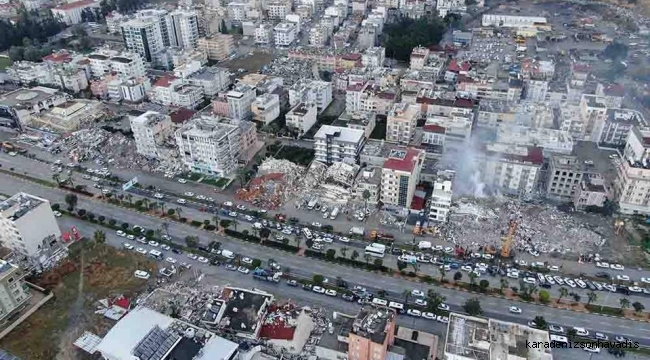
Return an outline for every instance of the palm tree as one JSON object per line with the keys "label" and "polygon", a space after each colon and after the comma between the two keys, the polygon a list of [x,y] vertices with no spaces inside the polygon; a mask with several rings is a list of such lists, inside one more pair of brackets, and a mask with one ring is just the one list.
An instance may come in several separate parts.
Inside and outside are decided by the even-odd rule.
{"label": "palm tree", "polygon": [[248,174],[245,168],[244,167],[240,167],[237,171],[237,178],[239,179],[240,183],[240,187],[243,188],[247,180],[247,176]]}
{"label": "palm tree", "polygon": [[593,302],[597,300],[597,294],[595,292],[591,291],[586,295],[588,296],[588,300],[587,305],[588,305]]}
{"label": "palm tree", "polygon": [[561,287],[560,289],[559,287],[559,296],[557,302],[558,303],[560,302],[562,298],[568,295],[568,291],[565,287]]}
{"label": "palm tree", "polygon": [[347,257],[347,254],[346,256],[348,249],[349,251],[349,248],[344,246],[344,247],[341,248],[340,251],[343,256],[343,257]]}
{"label": "palm tree", "polygon": [[147,209],[149,208],[149,204],[150,202],[148,198],[144,198],[141,200],[146,210]]}
{"label": "palm tree", "polygon": [[367,254],[364,254],[364,259],[367,264],[368,264],[371,258],[371,255]]}
{"label": "palm tree", "polygon": [[500,292],[502,293],[504,289],[508,287],[509,284],[507,280],[508,279],[502,278],[500,280]]}
{"label": "palm tree", "polygon": [[165,230],[165,233],[168,237],[169,235],[168,228],[169,230],[169,224],[167,222],[163,222],[161,225],[161,228]]}
{"label": "palm tree", "polygon": [[445,275],[446,275],[446,270],[445,272],[444,266],[440,266],[438,269],[441,276],[440,277],[440,282],[443,283]]}
{"label": "palm tree", "polygon": [[365,206],[365,211],[367,211],[367,206],[369,198],[370,200],[371,195],[370,191],[367,189],[365,189],[362,194],[362,198],[363,198],[365,203],[364,208]]}
{"label": "palm tree", "polygon": [[620,304],[622,310],[630,307],[630,301],[626,298],[622,298],[619,300]]}
{"label": "palm tree", "polygon": [[178,206],[175,210],[176,213],[179,220],[181,217],[182,209],[179,207]]}
{"label": "palm tree", "polygon": [[234,225],[234,230],[237,231],[237,226],[239,223],[236,219],[232,219],[234,220],[231,220],[233,227]]}
{"label": "palm tree", "polygon": [[72,174],[70,174],[67,179],[66,181],[70,184],[71,187],[74,187],[74,182]]}
{"label": "palm tree", "polygon": [[470,271],[468,275],[470,279],[470,285],[474,286],[475,284],[475,280],[477,276],[477,274],[476,273],[472,271],[471,273]]}
{"label": "palm tree", "polygon": [[218,225],[219,223],[220,218],[215,214],[215,215],[211,217],[213,218],[211,218],[215,225]]}
{"label": "palm tree", "polygon": [[60,182],[60,177],[58,173],[56,173],[52,175],[52,178],[54,182],[58,185]]}
{"label": "palm tree", "polygon": [[164,215],[165,213],[165,203],[163,202],[159,202],[159,206],[161,210],[161,214]]}
{"label": "palm tree", "polygon": [[94,232],[93,238],[95,242],[100,244],[104,244],[106,240],[106,234],[102,231],[98,230]]}
{"label": "palm tree", "polygon": [[404,290],[403,295],[405,299],[405,303],[408,303],[408,301],[411,295],[411,291],[407,290]]}
{"label": "palm tree", "polygon": [[359,256],[360,255],[358,251],[357,250],[353,250],[352,255],[351,253],[351,258],[352,260],[356,260]]}
{"label": "palm tree", "polygon": [[125,195],[127,196],[126,197],[129,202],[130,205],[132,205],[132,203],[133,195],[129,193]]}

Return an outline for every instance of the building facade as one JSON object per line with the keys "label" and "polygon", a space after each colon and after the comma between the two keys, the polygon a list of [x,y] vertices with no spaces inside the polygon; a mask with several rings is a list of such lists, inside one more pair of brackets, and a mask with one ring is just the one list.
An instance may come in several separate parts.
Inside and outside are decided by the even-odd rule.
{"label": "building facade", "polygon": [[425,152],[421,150],[413,148],[393,149],[382,166],[381,200],[384,204],[404,208],[410,208],[424,162]]}
{"label": "building facade", "polygon": [[165,140],[172,135],[172,124],[170,116],[161,114],[153,111],[148,111],[139,116],[131,118],[130,123],[138,153],[149,158],[160,158],[162,154],[160,150],[163,145]]}
{"label": "building facade", "polygon": [[364,131],[360,130],[356,130],[348,128],[327,125],[323,125],[314,136],[315,144],[314,143],[315,159],[328,165],[337,162],[357,163],[359,155],[365,141]]}
{"label": "building facade", "polygon": [[405,103],[398,103],[393,106],[387,117],[387,124],[386,141],[407,145],[411,142],[414,136],[418,118],[420,117],[420,110],[416,105]]}

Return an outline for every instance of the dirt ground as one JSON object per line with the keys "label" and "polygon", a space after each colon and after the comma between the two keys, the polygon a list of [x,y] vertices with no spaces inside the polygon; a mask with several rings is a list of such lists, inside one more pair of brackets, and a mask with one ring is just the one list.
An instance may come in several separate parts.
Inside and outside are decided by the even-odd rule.
{"label": "dirt ground", "polygon": [[225,67],[229,69],[234,72],[241,68],[253,73],[257,73],[263,65],[270,63],[274,59],[275,55],[273,54],[261,52],[256,52],[251,56],[247,56],[240,58],[236,58],[219,64],[219,66]]}
{"label": "dirt ground", "polygon": [[68,262],[32,281],[54,292],[56,296],[0,342],[0,347],[24,359],[55,359],[68,360],[89,358],[87,354],[74,348],[72,344],[84,331],[90,331],[102,337],[114,324],[114,321],[107,319],[100,315],[94,314],[98,300],[123,294],[129,299],[147,288],[147,282],[134,277],[133,272],[138,269],[147,270],[155,274],[155,263],[137,254],[116,249],[107,245],[87,242],[74,244],[70,249],[70,256]]}

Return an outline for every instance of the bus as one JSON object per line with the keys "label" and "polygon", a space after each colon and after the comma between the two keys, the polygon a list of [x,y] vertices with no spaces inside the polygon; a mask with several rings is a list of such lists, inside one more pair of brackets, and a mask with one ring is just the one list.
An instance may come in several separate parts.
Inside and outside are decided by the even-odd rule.
{"label": "bus", "polygon": [[156,250],[150,250],[148,254],[148,256],[157,260],[162,260],[163,258],[163,256],[161,252]]}
{"label": "bus", "polygon": [[376,305],[387,306],[388,302],[386,300],[378,298],[373,298],[372,303]]}
{"label": "bus", "polygon": [[402,303],[390,301],[388,306],[393,309],[400,313],[403,313],[404,311],[404,306]]}
{"label": "bus", "polygon": [[385,254],[385,245],[383,248],[374,246],[376,244],[371,244],[365,248],[365,254],[376,257],[383,258]]}
{"label": "bus", "polygon": [[302,231],[304,235],[307,239],[312,239],[312,235],[311,231],[307,228],[306,227],[302,229]]}
{"label": "bus", "polygon": [[568,348],[568,341],[567,337],[563,336],[556,335],[550,334],[549,336],[551,343],[554,343],[556,347],[561,347]]}
{"label": "bus", "polygon": [[329,217],[332,220],[336,219],[336,218],[338,215],[340,210],[339,207],[335,207],[332,211]]}

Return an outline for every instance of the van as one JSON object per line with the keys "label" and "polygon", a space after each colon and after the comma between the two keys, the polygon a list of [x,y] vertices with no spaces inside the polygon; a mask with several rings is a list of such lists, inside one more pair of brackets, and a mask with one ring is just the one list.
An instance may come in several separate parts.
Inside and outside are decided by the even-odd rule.
{"label": "van", "polygon": [[311,231],[307,228],[306,227],[302,229],[302,231],[304,235],[307,239],[312,239],[312,235]]}
{"label": "van", "polygon": [[235,257],[233,252],[228,250],[225,250],[225,249],[221,251],[221,255],[225,258],[229,259],[233,259]]}
{"label": "van", "polygon": [[161,252],[156,250],[150,250],[148,254],[149,257],[159,260],[162,260],[163,257]]}
{"label": "van", "polygon": [[374,298],[372,301],[372,303],[376,305],[387,306],[388,303],[387,300],[382,299],[378,298]]}
{"label": "van", "polygon": [[146,279],[144,280],[149,279],[150,275],[148,272],[141,270],[136,270],[134,273],[135,278]]}

